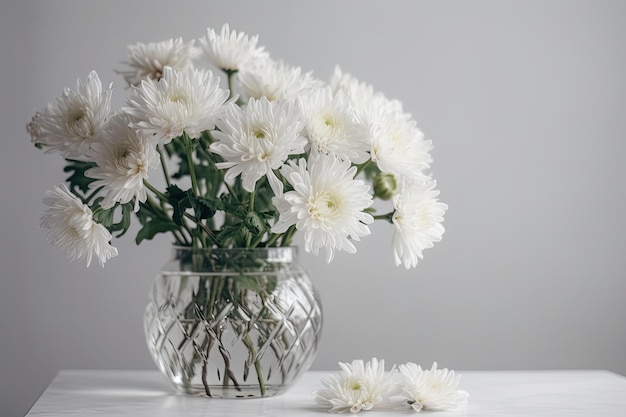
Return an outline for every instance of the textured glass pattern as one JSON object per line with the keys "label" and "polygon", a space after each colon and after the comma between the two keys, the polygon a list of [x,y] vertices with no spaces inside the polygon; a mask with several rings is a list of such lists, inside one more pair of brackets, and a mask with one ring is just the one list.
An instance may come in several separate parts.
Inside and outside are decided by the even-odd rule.
{"label": "textured glass pattern", "polygon": [[270,396],[283,392],[309,367],[314,359],[322,327],[322,313],[318,295],[305,271],[295,261],[295,248],[273,248],[254,250],[213,250],[193,251],[187,248],[177,248],[174,252],[174,259],[162,270],[153,283],[145,313],[145,331],[149,349],[158,367],[182,393],[219,398],[244,398]]}

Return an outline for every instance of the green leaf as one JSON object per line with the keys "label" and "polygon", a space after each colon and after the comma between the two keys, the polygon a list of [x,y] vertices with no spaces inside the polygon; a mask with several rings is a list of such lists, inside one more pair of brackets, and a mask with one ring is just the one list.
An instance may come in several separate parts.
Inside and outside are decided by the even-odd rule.
{"label": "green leaf", "polygon": [[167,189],[166,194],[168,201],[173,208],[172,220],[176,225],[181,226],[183,223],[183,219],[185,211],[189,208],[192,208],[192,203],[189,197],[191,193],[190,190],[184,191],[176,185],[170,185]]}
{"label": "green leaf", "polygon": [[224,225],[216,236],[218,240],[224,243],[228,242],[229,240],[233,240],[241,233],[242,225],[243,224],[239,223],[235,225]]}
{"label": "green leaf", "polygon": [[143,226],[138,233],[135,240],[137,244],[144,240],[150,240],[158,233],[163,233],[178,230],[180,229],[166,213],[156,208],[149,204],[144,203],[140,203],[140,209],[135,214],[139,221]]}
{"label": "green leaf", "polygon": [[[125,234],[130,227],[131,223],[131,215],[133,207],[132,203],[122,204],[124,205],[117,204],[113,207],[109,209],[102,209],[100,206],[100,202],[104,199],[100,197],[95,200],[95,201],[92,207],[93,211],[93,217],[95,221],[101,224],[108,229],[111,233],[116,232],[121,232],[115,236],[118,238]],[[119,206],[122,210],[120,222],[115,222],[115,212]]]}
{"label": "green leaf", "polygon": [[156,217],[146,222],[145,223],[138,233],[135,240],[136,244],[140,244],[144,240],[151,240],[155,235],[159,233],[163,233],[172,231],[177,230],[179,226],[172,221],[172,220],[160,217]]}
{"label": "green leaf", "polygon": [[269,230],[269,226],[259,213],[251,211],[246,214],[246,216],[244,220],[244,224],[253,235],[259,235],[264,233]]}
{"label": "green leaf", "polygon": [[73,173],[66,179],[70,185],[69,189],[75,188],[79,188],[83,193],[87,193],[89,190],[89,185],[96,180],[86,176],[85,173],[88,169],[98,166],[93,162],[88,162],[65,159],[69,163],[64,167],[63,171]]}
{"label": "green leaf", "polygon": [[194,215],[197,220],[201,220],[211,218],[215,215],[216,211],[214,207],[211,203],[209,199],[197,197],[192,194],[188,195],[191,205],[191,206],[194,211]]}
{"label": "green leaf", "polygon": [[93,219],[97,222],[101,224],[109,230],[110,230],[113,223],[114,213],[114,208],[108,209],[106,210],[99,208],[99,203],[98,205],[100,199],[98,199],[93,208]]}
{"label": "green leaf", "polygon": [[131,223],[131,214],[133,211],[133,207],[131,203],[121,205],[122,211],[122,216],[121,221],[117,223],[112,225],[113,227],[112,232],[119,231],[121,232],[116,235],[117,239],[122,236],[127,232],[130,227]]}

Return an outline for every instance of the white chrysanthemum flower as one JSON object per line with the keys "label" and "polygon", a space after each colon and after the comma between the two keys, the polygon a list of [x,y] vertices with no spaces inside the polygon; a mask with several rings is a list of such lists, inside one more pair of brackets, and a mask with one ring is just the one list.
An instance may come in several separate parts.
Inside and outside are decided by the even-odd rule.
{"label": "white chrysanthemum flower", "polygon": [[300,135],[302,125],[295,107],[286,102],[270,102],[265,97],[258,100],[252,98],[244,108],[233,106],[228,110],[225,117],[216,123],[218,130],[212,132],[217,141],[211,144],[210,150],[224,157],[225,162],[217,163],[219,169],[229,168],[224,177],[226,181],[232,181],[241,174],[243,188],[250,192],[254,191],[256,182],[263,176],[267,176],[274,193],[278,195],[282,193],[282,184],[273,171],[280,168],[290,155],[303,154],[307,139]]}
{"label": "white chrysanthemum flower", "polygon": [[219,78],[214,76],[211,71],[191,69],[181,72],[165,66],[163,75],[160,80],[142,80],[140,88],[135,88],[132,95],[128,101],[128,106],[122,109],[137,120],[132,126],[139,129],[154,140],[165,144],[186,132],[191,138],[198,138],[203,131],[214,129],[216,120],[222,115],[227,106],[229,91],[219,88]]}
{"label": "white chrysanthemum flower", "polygon": [[329,86],[312,92],[298,99],[298,103],[305,122],[305,131],[310,144],[311,154],[314,155],[334,153],[340,158],[355,163],[363,163],[369,159],[370,144],[355,121],[355,116],[345,95],[341,93],[334,94]]}
{"label": "white chrysanthemum flower", "polygon": [[413,409],[418,412],[423,409],[428,410],[438,410],[445,411],[452,410],[465,403],[469,395],[466,391],[458,390],[461,375],[457,375],[454,371],[446,369],[437,369],[437,363],[435,362],[430,370],[424,370],[418,365],[410,362],[399,366],[399,370],[402,377],[401,392]]}
{"label": "white chrysanthemum flower", "polygon": [[368,109],[359,113],[359,120],[365,134],[369,136],[371,143],[370,156],[382,172],[392,174],[400,178],[405,177],[417,181],[424,181],[429,179],[427,172],[432,161],[430,153],[432,142],[424,139],[424,133],[416,127],[416,122],[407,114],[402,112],[399,102],[391,101],[381,98],[374,98]]}
{"label": "white chrysanthemum flower", "polygon": [[392,198],[395,210],[392,216],[392,220],[395,229],[392,243],[396,265],[403,264],[406,269],[417,266],[418,260],[423,258],[422,253],[424,249],[433,247],[435,242],[440,242],[445,229],[442,224],[447,205],[438,201],[439,191],[434,190],[436,183],[432,181],[422,183],[406,180],[400,181],[399,192]]}
{"label": "white chrysanthemum flower", "polygon": [[207,28],[207,35],[200,39],[200,43],[206,55],[213,65],[225,71],[237,71],[245,68],[251,65],[256,65],[258,62],[268,58],[269,54],[261,47],[257,46],[259,36],[257,35],[251,37],[244,33],[231,30],[228,24],[224,24],[219,34],[212,28]]}
{"label": "white chrysanthemum flower", "polygon": [[289,100],[294,100],[303,93],[323,87],[323,82],[312,77],[312,72],[303,73],[300,67],[292,66],[280,61],[269,60],[261,65],[254,66],[242,71],[237,75],[244,94],[250,97],[258,99],[264,97],[271,101],[282,99]]}
{"label": "white chrysanthemum flower", "polygon": [[394,367],[389,373],[384,371],[384,360],[373,359],[365,363],[361,360],[355,360],[350,363],[339,363],[342,371],[329,375],[321,380],[326,389],[314,391],[316,402],[321,405],[330,407],[329,412],[343,413],[349,411],[354,413],[383,407],[389,405],[389,399],[396,391],[398,386],[392,381],[397,371]]}
{"label": "white chrysanthemum flower", "polygon": [[140,202],[145,202],[147,195],[143,181],[148,178],[148,168],[156,168],[159,164],[159,155],[156,149],[156,145],[150,141],[139,132],[129,126],[130,120],[129,116],[119,112],[111,120],[102,140],[93,145],[93,161],[98,165],[86,171],[86,176],[96,179],[89,187],[94,188],[103,187],[104,198],[100,205],[104,208],[110,208],[118,202],[124,204],[135,200],[134,210],[138,211]]}
{"label": "white chrysanthemum flower", "polygon": [[36,112],[32,117],[30,122],[26,126],[26,131],[30,134],[31,138],[31,143],[36,144],[41,144],[41,140],[44,134],[43,129],[41,125],[41,112]]}
{"label": "white chrysanthemum flower", "polygon": [[184,43],[181,37],[160,42],[153,42],[145,44],[140,42],[133,45],[128,45],[129,55],[129,60],[125,62],[130,68],[125,70],[118,71],[130,86],[134,86],[139,85],[142,80],[147,79],[159,80],[162,77],[165,67],[170,67],[178,71],[184,71],[193,66],[193,59],[197,56],[200,51],[194,46],[194,41]]}
{"label": "white chrysanthemum flower", "polygon": [[57,151],[68,158],[84,160],[88,159],[91,146],[98,138],[110,113],[112,85],[103,90],[101,81],[96,72],[92,71],[88,76],[86,82],[78,79],[76,91],[66,88],[61,97],[57,97],[55,103],[50,103],[46,108],[35,114],[31,122],[27,126],[33,143],[44,145],[48,152]]}
{"label": "white chrysanthemum flower", "polygon": [[293,190],[272,199],[280,214],[278,222],[272,228],[273,233],[283,233],[294,223],[297,229],[304,231],[305,250],[317,255],[321,247],[326,248],[328,263],[333,259],[335,250],[344,250],[350,253],[355,253],[356,249],[350,239],[357,240],[362,236],[370,234],[368,224],[373,223],[373,216],[363,211],[372,204],[372,198],[369,192],[369,186],[362,181],[354,179],[357,169],[346,160],[341,160],[331,154],[309,159],[308,167],[305,159],[300,159],[297,165],[292,161],[282,167],[281,172],[285,179],[293,186]]}
{"label": "white chrysanthemum flower", "polygon": [[66,251],[71,260],[86,260],[88,267],[90,264],[94,254],[102,266],[109,259],[118,254],[117,248],[110,246],[111,233],[102,225],[94,221],[92,210],[77,197],[71,193],[64,183],[54,189],[47,191],[43,200],[47,208],[41,220],[41,227],[47,229],[46,236],[49,242],[58,245]]}
{"label": "white chrysanthemum flower", "polygon": [[341,91],[349,98],[354,109],[358,112],[369,108],[373,101],[377,97],[382,97],[381,93],[376,92],[372,86],[356,79],[355,77],[348,73],[343,72],[339,66],[336,66],[330,80],[330,85],[334,93]]}
{"label": "white chrysanthemum flower", "polygon": [[400,177],[407,177],[417,181],[428,179],[425,172],[430,166],[432,159],[429,153],[432,147],[432,142],[424,139],[424,135],[417,127],[416,123],[411,116],[403,111],[400,101],[387,99],[382,93],[375,91],[371,85],[361,82],[351,75],[336,67],[330,82],[331,87],[335,93],[343,93],[348,97],[364,136],[368,137],[371,144],[370,154],[372,159],[381,171]]}

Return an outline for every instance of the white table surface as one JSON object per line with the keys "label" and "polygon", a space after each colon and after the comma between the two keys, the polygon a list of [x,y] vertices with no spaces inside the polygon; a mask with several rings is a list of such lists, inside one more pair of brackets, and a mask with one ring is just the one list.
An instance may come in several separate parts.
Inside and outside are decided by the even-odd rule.
{"label": "white table surface", "polygon": [[[320,380],[328,371],[309,371],[287,392],[279,396],[261,399],[237,399],[231,400],[191,397],[178,394],[158,371],[62,370],[54,379],[27,415],[27,417],[43,416],[48,417],[68,416],[77,417],[190,417],[227,416],[317,417],[328,415],[327,410],[314,402],[313,390],[322,388]],[[435,417],[456,416],[499,417],[504,416],[573,417],[577,416],[600,417],[626,417],[626,377],[606,371],[590,370],[583,371],[456,371],[463,374],[459,388],[470,392],[469,403],[453,411],[423,411],[418,414],[408,408],[404,410],[374,410],[361,412],[358,416],[392,416],[423,415]]]}

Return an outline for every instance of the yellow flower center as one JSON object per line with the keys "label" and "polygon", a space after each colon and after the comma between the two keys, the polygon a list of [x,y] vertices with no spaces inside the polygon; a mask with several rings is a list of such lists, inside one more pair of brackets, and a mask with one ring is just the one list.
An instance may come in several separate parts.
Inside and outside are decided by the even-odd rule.
{"label": "yellow flower center", "polygon": [[179,93],[172,92],[169,96],[168,98],[171,102],[183,104],[186,102],[186,98],[183,94]]}
{"label": "yellow flower center", "polygon": [[341,205],[340,203],[340,199],[333,195],[326,193],[321,193],[311,197],[309,201],[309,206],[308,213],[315,219],[332,217],[337,213]]}

